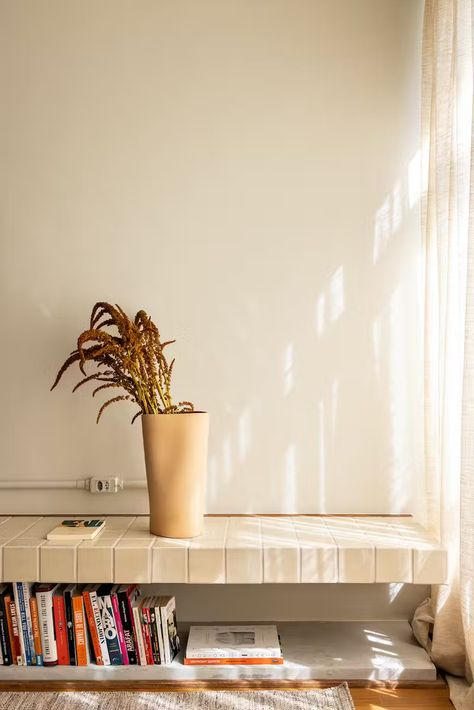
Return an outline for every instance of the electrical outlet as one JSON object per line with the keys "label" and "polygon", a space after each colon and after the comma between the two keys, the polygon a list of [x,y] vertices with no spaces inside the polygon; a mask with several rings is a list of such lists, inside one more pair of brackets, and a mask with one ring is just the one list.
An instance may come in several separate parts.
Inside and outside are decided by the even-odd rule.
{"label": "electrical outlet", "polygon": [[122,489],[121,482],[117,476],[112,478],[90,478],[90,487],[89,489],[91,493],[96,493],[105,494],[116,493]]}

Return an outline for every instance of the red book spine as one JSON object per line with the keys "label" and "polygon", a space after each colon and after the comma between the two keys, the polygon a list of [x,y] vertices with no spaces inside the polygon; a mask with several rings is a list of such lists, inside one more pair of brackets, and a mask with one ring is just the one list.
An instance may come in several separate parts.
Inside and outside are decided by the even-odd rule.
{"label": "red book spine", "polygon": [[151,619],[150,608],[142,608],[142,615],[143,621],[142,625],[147,665],[154,665],[153,650],[150,631]]}
{"label": "red book spine", "polygon": [[53,596],[53,612],[56,636],[58,659],[58,665],[70,665],[70,660],[68,642],[66,617],[64,599],[61,593],[57,595]]}
{"label": "red book spine", "polygon": [[10,600],[10,613],[12,624],[12,629],[14,641],[14,656],[18,665],[23,665],[23,661],[21,649],[21,645],[19,635],[18,619],[16,610],[16,606],[14,600]]}
{"label": "red book spine", "polygon": [[103,665],[102,653],[95,621],[94,611],[93,610],[89,592],[85,591],[83,594],[84,605],[91,639],[97,665]]}

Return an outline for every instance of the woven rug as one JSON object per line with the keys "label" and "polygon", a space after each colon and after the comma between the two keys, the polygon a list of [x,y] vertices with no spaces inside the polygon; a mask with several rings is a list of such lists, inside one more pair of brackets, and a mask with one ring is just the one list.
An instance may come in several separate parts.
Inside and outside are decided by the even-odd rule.
{"label": "woven rug", "polygon": [[200,708],[206,710],[355,710],[347,684],[340,686],[319,691],[280,691],[276,690],[260,691],[214,691],[178,693],[122,692],[67,692],[45,693],[28,692],[0,693],[0,710],[184,710]]}

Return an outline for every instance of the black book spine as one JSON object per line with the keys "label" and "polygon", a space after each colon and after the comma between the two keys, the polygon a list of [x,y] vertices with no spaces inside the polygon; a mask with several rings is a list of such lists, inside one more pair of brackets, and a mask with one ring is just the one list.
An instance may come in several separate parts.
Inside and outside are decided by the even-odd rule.
{"label": "black book spine", "polygon": [[155,619],[155,608],[149,608],[148,613],[150,618],[150,622],[149,626],[152,646],[153,655],[153,659],[155,664],[160,664],[161,662],[160,656],[158,639],[156,626]]}
{"label": "black book spine", "polygon": [[64,593],[65,610],[67,631],[68,646],[70,661],[70,665],[77,665],[76,651],[75,646],[74,629],[73,618],[72,595],[70,591]]}
{"label": "black book spine", "polygon": [[128,596],[126,591],[119,591],[117,594],[120,615],[122,623],[124,638],[130,665],[137,665],[136,642],[134,636],[133,625],[129,600]]}
{"label": "black book spine", "polygon": [[8,666],[12,664],[12,651],[10,645],[10,641],[8,629],[8,624],[6,614],[4,595],[0,595],[0,643],[2,651],[4,665]]}

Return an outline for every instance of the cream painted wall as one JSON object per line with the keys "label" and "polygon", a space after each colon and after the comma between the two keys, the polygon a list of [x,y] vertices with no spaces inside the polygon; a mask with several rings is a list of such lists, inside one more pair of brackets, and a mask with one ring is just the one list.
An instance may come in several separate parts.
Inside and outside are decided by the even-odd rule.
{"label": "cream painted wall", "polygon": [[[96,403],[84,392],[71,396],[72,375],[55,394],[48,391],[56,371],[86,323],[93,302],[103,299],[118,302],[131,313],[144,306],[155,318],[166,338],[176,337],[176,394],[211,412],[208,512],[411,512],[423,494],[421,474],[421,344],[419,276],[420,254],[417,167],[422,0],[0,0],[0,153],[2,400],[0,427],[1,478],[73,479],[102,474],[137,480],[144,477],[139,424],[129,427],[133,408],[116,406],[95,426]],[[146,511],[144,491],[98,499],[81,492],[0,493],[0,512],[51,512]]]}

